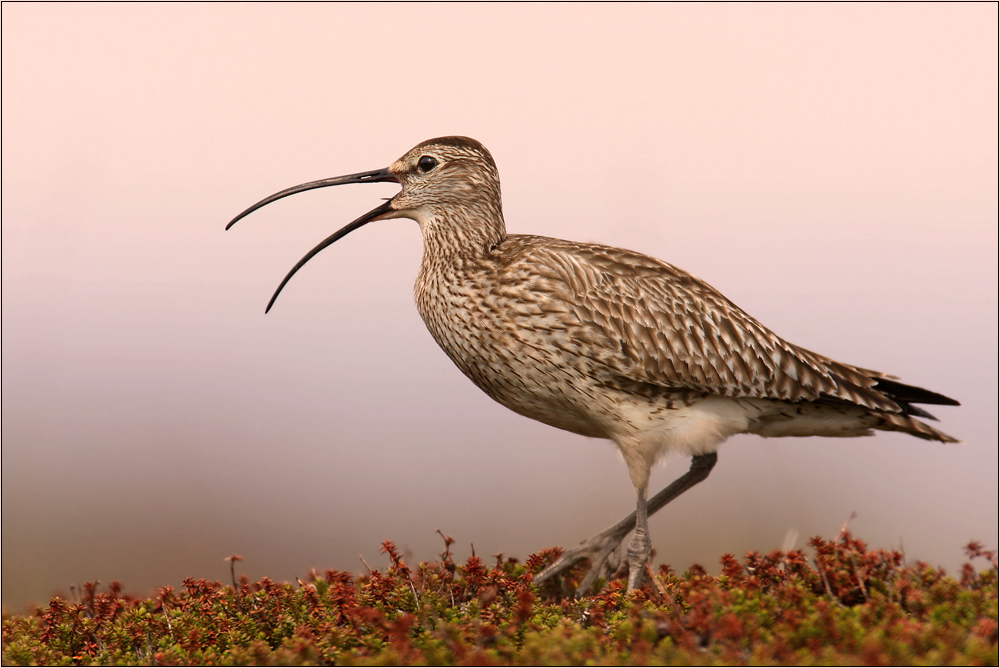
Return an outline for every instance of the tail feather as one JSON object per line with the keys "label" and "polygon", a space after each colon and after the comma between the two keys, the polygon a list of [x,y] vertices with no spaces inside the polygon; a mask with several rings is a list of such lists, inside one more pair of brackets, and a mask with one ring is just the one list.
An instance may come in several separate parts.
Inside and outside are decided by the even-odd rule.
{"label": "tail feather", "polygon": [[879,423],[874,428],[886,431],[899,431],[927,440],[939,441],[946,443],[962,443],[962,441],[940,431],[908,415],[878,412]]}
{"label": "tail feather", "polygon": [[961,441],[936,429],[916,418],[922,418],[937,421],[936,416],[914,404],[958,406],[959,402],[947,396],[922,388],[905,384],[893,378],[888,378],[883,375],[875,378],[876,382],[873,388],[891,399],[901,408],[902,413],[880,412],[873,413],[880,419],[876,429],[888,431],[900,431],[923,439],[951,443],[961,443]]}
{"label": "tail feather", "polygon": [[[916,418],[938,421],[936,417],[916,404],[959,406],[959,402],[947,396],[922,388],[905,384],[886,374],[857,367],[846,367],[871,379],[869,387],[854,386],[861,392],[867,392],[883,404],[890,403],[888,409],[878,405],[862,405],[858,402],[838,397],[822,396],[817,400],[808,403],[815,406],[839,407],[845,417],[851,413],[845,409],[853,407],[863,410],[861,415],[855,414],[855,428],[903,432],[923,439],[951,443],[963,442],[936,429]],[[815,433],[827,436],[838,435],[847,436],[856,435],[842,419],[836,420],[836,429],[830,429],[837,415],[835,411],[821,414],[831,423],[821,428],[815,421],[806,428],[800,414],[794,421],[780,413],[762,420],[758,433],[765,436],[780,435],[801,435],[802,428],[817,429]],[[846,366],[829,359],[826,365],[832,372]]]}

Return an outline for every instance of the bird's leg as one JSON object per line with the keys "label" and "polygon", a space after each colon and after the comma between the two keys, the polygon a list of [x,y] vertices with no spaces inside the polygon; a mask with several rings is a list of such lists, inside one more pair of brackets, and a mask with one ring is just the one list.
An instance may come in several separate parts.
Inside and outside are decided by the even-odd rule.
{"label": "bird's leg", "polygon": [[649,559],[652,549],[652,544],[649,536],[646,491],[645,487],[636,489],[637,496],[635,529],[626,553],[629,566],[628,591],[637,589],[641,583],[645,567]]}
{"label": "bird's leg", "polygon": [[[565,551],[561,557],[534,577],[534,581],[540,584],[570,569],[582,561],[587,560],[591,561],[591,568],[576,589],[575,595],[579,597],[587,592],[608,565],[608,572],[613,572],[617,566],[617,558],[610,564],[609,559],[620,546],[625,537],[636,527],[637,512],[633,512],[615,524],[605,529],[579,545]],[[647,518],[692,487],[706,479],[717,461],[717,453],[693,456],[689,470],[651,498],[646,503]]]}

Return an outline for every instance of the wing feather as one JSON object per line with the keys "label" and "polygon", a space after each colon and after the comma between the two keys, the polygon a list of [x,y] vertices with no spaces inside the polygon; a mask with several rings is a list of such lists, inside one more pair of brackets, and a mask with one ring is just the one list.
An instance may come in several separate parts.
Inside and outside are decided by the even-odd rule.
{"label": "wing feather", "polygon": [[538,289],[549,292],[566,308],[576,326],[570,335],[596,343],[602,348],[588,353],[610,373],[631,381],[734,397],[766,398],[793,401],[838,401],[894,413],[905,412],[906,402],[897,403],[877,387],[892,376],[843,364],[786,342],[704,282],[678,268],[642,254],[601,246],[544,239],[544,243],[530,243],[538,237],[519,237],[524,241],[522,259],[534,265]]}

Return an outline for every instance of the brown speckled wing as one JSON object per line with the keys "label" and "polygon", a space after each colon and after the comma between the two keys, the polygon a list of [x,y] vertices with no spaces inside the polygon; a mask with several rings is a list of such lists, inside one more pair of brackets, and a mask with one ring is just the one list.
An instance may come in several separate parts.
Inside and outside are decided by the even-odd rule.
{"label": "brown speckled wing", "polygon": [[902,408],[874,387],[880,378],[892,377],[846,365],[787,343],[704,282],[679,269],[647,256],[615,248],[536,237],[519,237],[515,243],[522,246],[523,257],[539,274],[534,289],[549,293],[576,318],[578,331],[567,331],[568,337],[588,340],[587,354],[610,372],[630,380],[672,388],[682,388],[733,397],[747,397],[799,401],[835,400],[897,414]]}

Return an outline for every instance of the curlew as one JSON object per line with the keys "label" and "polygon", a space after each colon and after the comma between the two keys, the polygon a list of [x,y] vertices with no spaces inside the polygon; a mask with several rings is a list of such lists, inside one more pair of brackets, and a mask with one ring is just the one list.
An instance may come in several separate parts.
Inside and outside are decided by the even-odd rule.
{"label": "curlew", "polygon": [[[415,305],[435,341],[468,378],[497,402],[522,415],[573,433],[612,440],[624,457],[636,494],[636,511],[569,551],[535,578],[542,582],[587,558],[592,563],[576,592],[582,595],[601,574],[617,571],[625,536],[633,533],[625,551],[629,590],[640,585],[651,550],[647,517],[704,479],[717,462],[717,448],[731,435],[852,437],[870,435],[872,430],[899,431],[930,441],[958,442],[917,418],[935,419],[915,404],[959,405],[953,398],[902,383],[890,375],[841,363],[784,341],[706,283],[665,262],[628,250],[530,235],[507,235],[503,216],[498,170],[490,153],[478,140],[445,136],[420,143],[387,168],[310,182],[280,191],[243,211],[227,225],[278,199],[315,188],[356,183],[391,182],[401,185],[399,193],[325,239],[291,269],[272,296],[267,311],[290,278],[312,257],[352,231],[378,219],[411,218],[420,225],[425,249],[415,285]],[[668,452],[692,456],[689,471],[647,500],[650,467]]]}

